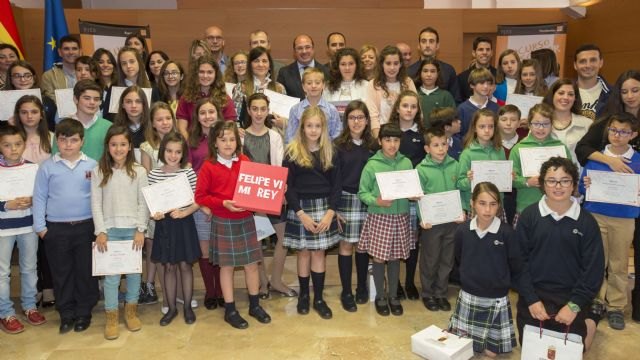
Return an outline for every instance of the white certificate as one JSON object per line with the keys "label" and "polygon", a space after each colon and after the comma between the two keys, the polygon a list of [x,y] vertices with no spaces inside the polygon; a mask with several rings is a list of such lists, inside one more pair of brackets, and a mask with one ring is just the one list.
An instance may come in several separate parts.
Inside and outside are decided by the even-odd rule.
{"label": "white certificate", "polygon": [[421,187],[417,170],[413,169],[411,170],[406,170],[386,172],[375,173],[382,200],[392,200],[409,198],[422,196],[423,192]]}
{"label": "white certificate", "polygon": [[278,115],[282,117],[288,118],[291,108],[300,102],[300,98],[284,95],[279,93],[268,89],[264,89],[264,94],[268,97],[270,104],[269,103],[270,112]]}
{"label": "white certificate", "polygon": [[10,90],[0,91],[0,120],[5,121],[13,117],[16,103],[22,96],[29,95],[33,95],[42,100],[41,92],[40,89],[27,89],[25,90]]}
{"label": "white certificate", "polygon": [[[118,113],[119,105],[120,98],[122,94],[127,87],[113,86],[111,89],[111,94],[109,108],[109,113]],[[147,98],[147,103],[151,106],[151,102],[152,88],[144,88],[142,89],[145,94]]]}
{"label": "white certificate", "polygon": [[462,220],[464,216],[463,210],[461,204],[460,190],[453,190],[444,192],[429,194],[425,195],[419,199],[418,204],[422,223],[434,225],[453,222]]}
{"label": "white certificate", "polygon": [[103,252],[98,251],[97,247],[93,242],[92,259],[92,276],[97,276],[142,273],[142,250],[133,250],[133,240],[125,241],[107,241],[107,251]]}
{"label": "white certificate", "polygon": [[591,180],[591,184],[586,192],[586,200],[589,201],[636,206],[640,206],[640,201],[639,197],[640,189],[640,175],[636,174],[591,170],[587,170],[587,175]]}
{"label": "white certificate", "polygon": [[520,148],[519,151],[522,174],[525,177],[539,176],[541,165],[546,161],[552,157],[561,157],[566,158],[566,151],[564,146],[553,146],[551,147],[542,147]]}
{"label": "white certificate", "polygon": [[63,89],[55,89],[55,93],[56,101],[58,116],[60,118],[69,117],[75,115],[77,111],[77,109],[73,99],[73,88],[67,88]]}
{"label": "white certificate", "polygon": [[259,241],[268,237],[275,234],[275,230],[271,222],[267,216],[258,215],[254,215],[254,220],[256,229],[257,239]]}
{"label": "white certificate", "polygon": [[499,161],[471,161],[471,169],[473,172],[473,179],[471,185],[471,189],[472,191],[479,182],[491,182],[497,187],[500,192],[512,192],[512,181],[513,179],[512,174],[513,162],[509,160],[501,160]]}
{"label": "white certificate", "polygon": [[38,164],[24,164],[23,166],[17,167],[4,167],[0,173],[0,200],[5,201],[12,200],[19,197],[31,197],[33,194],[35,179],[38,168]]}
{"label": "white certificate", "polygon": [[521,118],[527,119],[530,110],[533,106],[542,102],[543,97],[539,96],[526,95],[518,94],[508,94],[506,100],[505,104],[511,104],[517,106],[521,113]]}
{"label": "white certificate", "polygon": [[151,216],[159,212],[164,214],[172,210],[191,205],[194,201],[194,195],[186,173],[181,173],[174,177],[142,188],[143,195],[150,211]]}

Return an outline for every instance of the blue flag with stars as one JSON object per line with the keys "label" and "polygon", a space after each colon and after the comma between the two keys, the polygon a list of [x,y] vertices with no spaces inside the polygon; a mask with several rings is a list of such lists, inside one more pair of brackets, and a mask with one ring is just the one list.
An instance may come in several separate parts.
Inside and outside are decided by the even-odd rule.
{"label": "blue flag with stars", "polygon": [[45,5],[45,21],[44,44],[44,55],[43,70],[46,71],[50,69],[55,62],[60,62],[61,58],[58,53],[58,40],[62,37],[68,34],[68,30],[64,12],[64,9],[60,0],[46,0]]}

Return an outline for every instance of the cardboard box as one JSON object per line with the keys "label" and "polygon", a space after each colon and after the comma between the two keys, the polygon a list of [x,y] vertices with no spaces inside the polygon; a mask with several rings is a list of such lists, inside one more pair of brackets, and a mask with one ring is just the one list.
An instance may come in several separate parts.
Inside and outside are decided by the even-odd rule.
{"label": "cardboard box", "polygon": [[277,215],[281,213],[288,172],[288,168],[268,165],[246,161],[241,162],[237,185],[236,186],[233,199],[236,203],[235,206],[241,208],[251,211]]}
{"label": "cardboard box", "polygon": [[411,346],[412,352],[426,359],[433,360],[467,360],[474,357],[472,340],[468,338],[464,338],[444,331],[435,325],[432,325],[427,328],[411,336]]}

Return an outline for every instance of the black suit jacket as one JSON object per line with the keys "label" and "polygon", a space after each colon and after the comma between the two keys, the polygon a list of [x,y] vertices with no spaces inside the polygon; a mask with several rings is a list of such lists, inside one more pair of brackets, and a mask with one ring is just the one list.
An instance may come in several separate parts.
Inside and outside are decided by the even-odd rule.
{"label": "black suit jacket", "polygon": [[[297,62],[294,62],[281,68],[278,73],[277,81],[282,84],[285,88],[288,96],[297,97],[302,100],[306,97],[302,87],[302,82]],[[315,67],[321,69],[325,75],[325,83],[327,82],[329,75],[329,71],[327,67],[314,59]]]}

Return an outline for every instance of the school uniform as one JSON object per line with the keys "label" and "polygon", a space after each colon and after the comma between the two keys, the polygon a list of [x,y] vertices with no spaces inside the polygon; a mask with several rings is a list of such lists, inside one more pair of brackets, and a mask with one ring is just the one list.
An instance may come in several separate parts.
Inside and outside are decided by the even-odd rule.
{"label": "school uniform", "polygon": [[420,105],[423,115],[424,129],[431,128],[430,115],[433,109],[438,108],[456,108],[455,100],[449,91],[437,87],[429,91],[421,86],[418,90],[418,94],[420,99]]}
{"label": "school uniform", "polygon": [[461,153],[459,161],[459,172],[457,182],[457,187],[460,191],[463,208],[466,212],[471,212],[470,202],[473,189],[471,187],[471,180],[467,177],[467,173],[471,168],[472,161],[485,161],[506,160],[504,150],[501,146],[498,150],[491,143],[485,146],[481,145],[476,139],[472,141],[466,149]]}
{"label": "school uniform", "polygon": [[[411,128],[402,130],[403,132],[399,149],[399,152],[410,160],[413,168],[415,168],[424,158],[426,154],[424,147],[424,135],[418,131],[418,125],[414,123]],[[416,237],[418,230],[417,213],[417,203],[413,201],[409,203],[409,215],[411,230]]]}
{"label": "school uniform", "polygon": [[[506,220],[509,224],[513,224],[513,220],[515,216],[516,210],[516,203],[517,189],[512,187],[512,192],[503,192],[503,206],[506,216]],[[509,159],[511,151],[516,144],[522,139],[527,136],[527,131],[520,131],[525,129],[518,128],[516,131],[516,135],[511,139],[508,140],[502,139],[502,145],[505,153],[505,157]]]}
{"label": "school uniform", "polygon": [[[456,97],[456,102],[459,104],[463,102],[470,97],[473,93],[468,81],[469,80],[469,76],[474,69],[477,68],[474,64],[462,72],[457,75],[458,93],[453,95],[458,97]],[[497,70],[494,66],[491,65],[487,68],[495,78]]]}
{"label": "school uniform", "polygon": [[457,137],[462,140],[470,129],[470,125],[472,121],[474,115],[478,110],[486,108],[497,114],[499,110],[499,108],[497,104],[489,99],[483,104],[477,104],[472,101],[471,98],[466,98],[468,99],[464,101],[457,108],[458,114],[461,121],[461,129],[459,133],[453,136]]}

